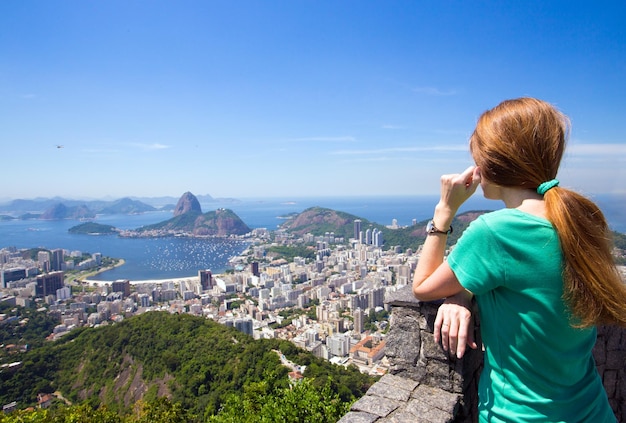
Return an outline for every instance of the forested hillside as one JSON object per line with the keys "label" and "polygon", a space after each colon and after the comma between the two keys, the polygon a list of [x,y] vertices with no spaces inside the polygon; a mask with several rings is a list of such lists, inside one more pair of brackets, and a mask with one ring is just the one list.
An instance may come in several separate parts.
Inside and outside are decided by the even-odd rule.
{"label": "forested hillside", "polygon": [[195,416],[202,421],[216,414],[224,406],[223,414],[228,412],[228,405],[240,409],[240,401],[249,396],[248,406],[261,399],[264,405],[288,401],[289,381],[287,374],[291,370],[282,365],[277,350],[294,363],[307,366],[303,376],[309,379],[298,389],[324,403],[319,406],[334,407],[348,405],[363,394],[373,382],[372,378],[362,374],[355,368],[344,369],[317,358],[287,341],[273,340],[254,340],[247,335],[204,318],[188,315],[174,315],[164,312],[149,312],[110,326],[74,330],[58,341],[33,350],[20,357],[24,365],[16,371],[0,373],[0,400],[5,404],[16,400],[21,408],[36,404],[37,394],[59,391],[71,404],[87,404],[89,409],[105,406],[108,411],[121,416],[128,415],[136,404],[151,404],[156,407],[166,398],[182,412]]}

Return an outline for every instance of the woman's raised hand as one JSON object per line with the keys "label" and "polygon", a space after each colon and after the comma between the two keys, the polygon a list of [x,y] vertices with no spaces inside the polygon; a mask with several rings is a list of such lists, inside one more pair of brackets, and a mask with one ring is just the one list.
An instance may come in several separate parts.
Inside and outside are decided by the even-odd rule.
{"label": "woman's raised hand", "polygon": [[459,174],[450,174],[441,176],[441,196],[440,201],[437,207],[445,209],[454,216],[459,207],[469,198],[474,194],[481,180],[479,168],[475,166],[469,166],[466,170]]}

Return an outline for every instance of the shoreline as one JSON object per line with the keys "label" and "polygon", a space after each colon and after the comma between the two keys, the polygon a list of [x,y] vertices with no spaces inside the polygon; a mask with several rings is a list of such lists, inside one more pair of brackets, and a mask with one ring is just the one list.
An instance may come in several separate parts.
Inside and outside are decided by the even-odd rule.
{"label": "shoreline", "polygon": [[[96,286],[110,284],[118,280],[94,280],[89,278],[121,266],[125,264],[125,260],[120,258],[117,264],[107,267],[95,272],[88,273],[83,277],[79,279],[81,282]],[[130,284],[161,284],[167,282],[179,283],[183,281],[192,281],[199,280],[199,275],[194,275],[194,276],[171,278],[136,280],[129,280]]]}
{"label": "shoreline", "polygon": [[[95,276],[99,274],[113,269],[121,266],[125,264],[125,259],[120,258],[116,264],[111,266],[108,266],[99,270],[87,270],[79,273],[75,275],[73,275],[72,279],[77,281],[86,282],[88,278]],[[66,275],[66,279],[69,277]]]}
{"label": "shoreline", "polygon": [[[158,279],[136,280],[129,280],[130,285],[147,284],[160,284],[168,282],[178,283],[188,281],[199,281],[199,276],[191,276],[187,277],[171,278]],[[104,285],[111,284],[117,280],[100,280],[82,279],[82,282],[87,283],[91,285],[98,286]]]}

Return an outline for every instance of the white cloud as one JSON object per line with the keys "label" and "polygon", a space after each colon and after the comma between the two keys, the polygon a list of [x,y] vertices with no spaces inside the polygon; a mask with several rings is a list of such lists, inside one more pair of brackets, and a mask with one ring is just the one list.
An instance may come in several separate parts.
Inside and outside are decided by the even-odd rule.
{"label": "white cloud", "polygon": [[354,142],[357,140],[352,136],[338,136],[334,137],[306,137],[290,139],[289,141],[298,142]]}
{"label": "white cloud", "polygon": [[593,144],[589,143],[583,144],[574,144],[574,143],[567,146],[566,153],[570,155],[582,155],[589,156],[587,155],[602,156],[611,156],[615,159],[615,156],[623,155],[626,156],[626,144]]}
{"label": "white cloud", "polygon": [[131,145],[139,148],[146,151],[161,150],[170,148],[170,146],[158,143],[149,144],[139,143],[132,143]]}
{"label": "white cloud", "polygon": [[435,87],[416,87],[411,90],[417,93],[429,95],[434,96],[450,96],[455,95],[458,93],[454,90],[448,90],[444,91],[439,89]]}
{"label": "white cloud", "polygon": [[398,147],[377,149],[361,150],[339,150],[329,153],[335,155],[376,155],[392,153],[430,152],[468,152],[468,147],[464,144],[460,145],[442,145],[422,147]]}

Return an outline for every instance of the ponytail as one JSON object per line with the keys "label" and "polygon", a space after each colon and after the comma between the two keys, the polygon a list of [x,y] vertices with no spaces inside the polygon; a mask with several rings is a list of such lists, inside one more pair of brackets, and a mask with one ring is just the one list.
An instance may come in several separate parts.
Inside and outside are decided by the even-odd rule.
{"label": "ponytail", "polygon": [[616,267],[611,252],[613,243],[612,236],[602,212],[593,202],[581,195],[569,190],[555,186],[545,192],[544,197],[548,219],[554,227],[559,237],[564,263],[563,278],[564,282],[563,291],[564,298],[572,313],[572,326],[577,327],[589,327],[599,324],[615,324],[626,328],[626,285],[622,280]]}
{"label": "ponytail", "polygon": [[626,327],[626,284],[622,281],[612,256],[612,236],[602,212],[592,201],[572,191],[559,187],[556,176],[570,130],[570,122],[568,118],[547,102],[532,98],[522,98],[504,101],[481,115],[470,139],[470,148],[472,155],[484,178],[498,185],[536,190],[545,200],[546,216],[557,232],[563,256],[563,297],[570,309],[572,325],[576,327],[588,327],[600,324],[615,324]]}

